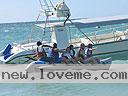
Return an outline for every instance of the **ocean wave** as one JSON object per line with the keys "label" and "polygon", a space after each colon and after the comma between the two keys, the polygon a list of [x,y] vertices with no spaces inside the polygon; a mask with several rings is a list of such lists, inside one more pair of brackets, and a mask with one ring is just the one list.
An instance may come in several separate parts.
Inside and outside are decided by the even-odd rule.
{"label": "ocean wave", "polygon": [[11,31],[7,29],[5,30],[4,31],[4,32],[8,32]]}

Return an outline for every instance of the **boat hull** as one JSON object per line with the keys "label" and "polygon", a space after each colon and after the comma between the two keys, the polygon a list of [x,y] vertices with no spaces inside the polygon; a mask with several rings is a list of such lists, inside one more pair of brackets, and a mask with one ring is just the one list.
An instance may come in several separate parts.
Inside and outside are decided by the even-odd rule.
{"label": "boat hull", "polygon": [[[126,40],[116,41],[111,42],[96,44],[94,44],[94,48],[95,46],[96,50],[95,49],[93,54],[94,56],[105,55],[109,55],[113,53],[118,53],[128,51],[128,39],[124,39]],[[14,63],[12,64],[16,63],[15,64],[23,63],[21,64],[26,63],[27,63],[27,64],[33,61],[36,59],[33,60],[34,52],[34,50],[29,50],[27,51],[26,49],[26,51],[15,54],[11,56],[8,60],[9,61],[4,62],[6,61],[1,61],[0,59],[0,63],[8,63],[6,64],[10,63]],[[29,62],[26,62],[27,61]]]}
{"label": "boat hull", "polygon": [[98,44],[95,44],[94,46],[96,49],[93,54],[95,55],[93,56],[102,55],[116,53],[118,53],[128,51],[128,39],[125,39],[125,40],[110,42]]}
{"label": "boat hull", "polygon": [[59,71],[74,70],[85,70],[83,69],[90,70],[94,70],[92,71],[101,70],[109,70],[111,65],[112,64],[67,64],[69,65],[65,64],[49,64],[51,65],[47,64],[34,64],[32,63],[30,64],[25,68],[26,72],[32,73],[33,72],[40,72],[42,68],[45,72],[54,71]]}

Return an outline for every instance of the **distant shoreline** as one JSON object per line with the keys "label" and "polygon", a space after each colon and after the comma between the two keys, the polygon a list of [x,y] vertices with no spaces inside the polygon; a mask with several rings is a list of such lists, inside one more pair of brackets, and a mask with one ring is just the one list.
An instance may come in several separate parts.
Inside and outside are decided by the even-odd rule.
{"label": "distant shoreline", "polygon": [[[35,21],[25,21],[27,22],[24,21],[22,22],[14,22],[4,23],[0,23],[0,25],[3,24],[1,25],[14,24],[25,24],[29,23],[30,25],[30,23],[35,24],[37,22]],[[70,19],[73,20],[86,19],[89,19],[87,18],[77,18],[75,19]],[[44,21],[37,21],[38,24],[46,22]],[[59,20],[52,20],[49,22],[56,22]],[[61,22],[65,20],[61,20],[58,22]]]}

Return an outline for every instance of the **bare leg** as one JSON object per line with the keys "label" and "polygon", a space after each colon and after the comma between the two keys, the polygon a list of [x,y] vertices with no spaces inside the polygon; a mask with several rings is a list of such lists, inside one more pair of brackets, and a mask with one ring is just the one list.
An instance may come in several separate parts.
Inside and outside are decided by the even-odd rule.
{"label": "bare leg", "polygon": [[69,63],[68,59],[67,59],[64,57],[62,57],[62,61],[67,64]]}
{"label": "bare leg", "polygon": [[82,64],[86,64],[85,60],[80,57],[76,58],[76,60],[81,62]]}
{"label": "bare leg", "polygon": [[91,62],[93,63],[91,64],[97,64],[97,60],[96,62],[95,58],[91,57],[86,59],[85,60],[86,63]]}

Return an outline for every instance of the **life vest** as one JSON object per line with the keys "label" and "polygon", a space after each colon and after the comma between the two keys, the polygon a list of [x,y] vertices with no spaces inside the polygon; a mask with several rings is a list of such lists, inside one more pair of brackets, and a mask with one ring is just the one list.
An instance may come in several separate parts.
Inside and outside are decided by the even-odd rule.
{"label": "life vest", "polygon": [[92,57],[92,49],[91,51],[88,47],[85,51],[86,56],[87,58]]}
{"label": "life vest", "polygon": [[59,57],[59,52],[54,50],[56,48],[52,48],[51,56],[56,59],[60,58]]}
{"label": "life vest", "polygon": [[67,52],[64,52],[62,56],[68,58],[66,59],[71,59],[72,58],[71,53]]}
{"label": "life vest", "polygon": [[75,51],[73,50],[70,51],[72,57],[76,56],[75,55]]}
{"label": "life vest", "polygon": [[40,47],[37,47],[36,51],[36,55],[38,59],[40,59],[44,57],[47,57],[47,55],[43,47],[42,46],[38,46]]}

